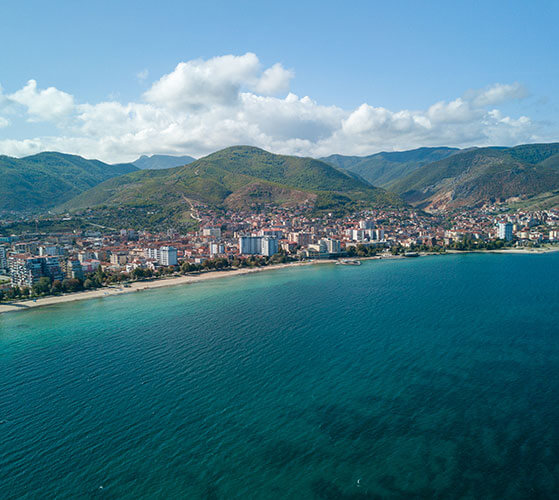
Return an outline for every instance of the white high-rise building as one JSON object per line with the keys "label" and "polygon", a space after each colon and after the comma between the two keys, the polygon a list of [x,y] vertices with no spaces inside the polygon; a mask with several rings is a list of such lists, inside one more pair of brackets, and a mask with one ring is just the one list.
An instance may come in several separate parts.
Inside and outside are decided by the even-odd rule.
{"label": "white high-rise building", "polygon": [[261,253],[261,237],[249,236],[243,236],[239,238],[239,253],[245,255],[255,255]]}
{"label": "white high-rise building", "polygon": [[213,242],[215,243],[210,243],[209,248],[210,257],[218,254],[224,254],[225,252],[225,248],[224,244],[220,243],[217,243]]}
{"label": "white high-rise building", "polygon": [[239,253],[245,255],[259,255],[270,256],[278,252],[278,242],[277,238],[256,236],[244,236],[239,238]]}
{"label": "white high-rise building", "polygon": [[355,229],[351,230],[351,239],[354,241],[363,241],[365,238],[365,230],[361,229]]}
{"label": "white high-rise building", "polygon": [[261,254],[269,257],[277,253],[278,253],[278,242],[277,238],[269,237],[261,237]]}
{"label": "white high-rise building", "polygon": [[8,269],[7,252],[7,247],[5,246],[0,245],[0,271],[3,270]]}
{"label": "white high-rise building", "polygon": [[507,241],[511,241],[513,238],[513,231],[512,224],[509,222],[504,223],[500,221],[497,225],[497,238]]}
{"label": "white high-rise building", "polygon": [[148,248],[144,249],[144,256],[149,259],[152,259],[156,261],[160,264],[165,266],[176,265],[178,264],[177,255],[177,249],[171,246],[164,246],[158,249],[156,248]]}
{"label": "white high-rise building", "polygon": [[162,265],[166,266],[177,265],[178,260],[177,259],[177,249],[171,246],[164,246],[159,249],[160,256],[159,260]]}
{"label": "white high-rise building", "polygon": [[318,242],[321,244],[321,248],[323,244],[324,246],[325,252],[332,254],[337,254],[341,252],[341,245],[340,241],[335,239],[329,238],[324,238],[326,239],[322,239]]}

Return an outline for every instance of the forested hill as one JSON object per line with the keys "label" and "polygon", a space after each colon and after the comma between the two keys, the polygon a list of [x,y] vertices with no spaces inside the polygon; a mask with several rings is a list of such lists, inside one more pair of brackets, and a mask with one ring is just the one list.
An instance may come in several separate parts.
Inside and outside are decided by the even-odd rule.
{"label": "forested hill", "polygon": [[408,151],[392,152],[383,152],[361,157],[357,156],[332,155],[322,159],[322,160],[335,166],[355,173],[359,175],[375,186],[385,187],[391,182],[407,175],[422,166],[445,158],[461,151],[455,148],[442,147],[430,148],[425,147]]}
{"label": "forested hill", "polygon": [[97,160],[88,160],[79,156],[53,152],[44,152],[31,156],[25,157],[20,159],[7,156],[0,156],[0,210],[9,210],[20,211],[50,208],[66,201],[108,179],[138,170],[133,164],[122,164],[110,165]]}
{"label": "forested hill", "polygon": [[546,208],[559,206],[559,142],[549,144],[530,144],[508,148],[500,147],[478,148],[462,152],[418,168],[410,174],[387,185],[387,188],[399,194],[407,201],[417,206],[432,209],[445,209],[464,206],[477,206],[490,202],[504,202],[512,205],[517,204],[532,208]]}
{"label": "forested hill", "polygon": [[216,152],[185,166],[163,170],[143,170],[107,181],[84,193],[63,206],[72,209],[100,206],[127,205],[131,206],[154,205],[167,208],[181,206],[188,208],[191,201],[220,207],[247,208],[270,204],[282,206],[307,206],[320,210],[393,205],[401,204],[399,197],[373,186],[356,176],[315,159],[273,154],[258,148],[246,146],[235,146]]}

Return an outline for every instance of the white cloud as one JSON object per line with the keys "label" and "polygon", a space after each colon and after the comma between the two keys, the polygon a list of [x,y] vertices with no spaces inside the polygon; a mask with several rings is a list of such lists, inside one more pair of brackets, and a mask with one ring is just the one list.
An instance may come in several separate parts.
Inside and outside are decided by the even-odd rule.
{"label": "white cloud", "polygon": [[276,63],[271,67],[265,70],[260,78],[254,87],[254,89],[257,93],[267,95],[272,95],[288,91],[290,82],[294,76],[294,72],[291,70],[286,70],[280,63]]}
{"label": "white cloud", "polygon": [[6,127],[8,126],[10,122],[5,118],[1,116],[0,117],[0,128]]}
{"label": "white cloud", "polygon": [[[240,56],[228,55],[205,60],[198,59],[179,63],[174,70],[158,79],[143,95],[139,102],[122,103],[116,98],[96,103],[77,103],[70,94],[52,87],[40,91],[34,79],[12,94],[0,94],[0,104],[11,106],[17,103],[20,115],[23,107],[25,120],[48,121],[56,126],[57,135],[36,137],[25,140],[8,139],[0,140],[0,153],[19,156],[49,149],[75,153],[112,162],[132,160],[141,154],[166,153],[202,155],[233,144],[252,144],[279,153],[319,156],[335,153],[350,154],[368,154],[382,150],[407,149],[421,146],[438,145],[463,146],[496,144],[503,145],[539,140],[538,127],[528,116],[510,117],[495,106],[527,96],[527,91],[519,84],[496,84],[481,90],[471,90],[453,100],[436,102],[425,110],[393,110],[364,103],[354,109],[322,105],[307,96],[299,97],[289,91],[289,83],[295,74],[278,63],[264,69],[255,54],[249,53]],[[0,119],[5,131],[11,128]]]}
{"label": "white cloud", "polygon": [[518,82],[511,84],[495,84],[485,89],[477,91],[471,91],[466,95],[469,95],[474,105],[478,107],[483,107],[495,105],[511,100],[522,99],[528,95],[526,88]]}
{"label": "white cloud", "polygon": [[7,100],[17,103],[26,107],[28,112],[30,121],[44,121],[63,118],[71,113],[74,107],[74,101],[73,96],[54,87],[50,87],[41,91],[37,91],[37,82],[32,79],[21,89],[12,94],[7,96]]}
{"label": "white cloud", "polygon": [[145,101],[164,107],[191,111],[216,105],[230,105],[235,104],[238,98],[241,85],[255,80],[259,70],[259,61],[255,54],[248,53],[242,56],[236,56],[230,55],[212,58],[206,61],[202,60],[196,60],[179,63],[173,72],[163,76],[144,94]]}

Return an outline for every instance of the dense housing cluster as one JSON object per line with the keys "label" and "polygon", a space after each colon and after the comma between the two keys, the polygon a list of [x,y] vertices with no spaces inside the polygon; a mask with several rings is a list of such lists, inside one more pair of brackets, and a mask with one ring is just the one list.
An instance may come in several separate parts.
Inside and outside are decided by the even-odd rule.
{"label": "dense housing cluster", "polygon": [[308,259],[327,259],[348,255],[367,256],[383,252],[400,253],[413,251],[440,252],[450,249],[461,250],[500,248],[504,246],[531,246],[559,242],[559,210],[508,213],[485,209],[472,209],[446,214],[431,214],[411,209],[375,209],[342,216],[331,214],[313,216],[303,211],[274,207],[256,212],[219,212],[199,206],[196,215],[201,228],[182,234],[172,229],[163,232],[141,231],[131,229],[113,230],[105,228],[43,233],[29,233],[0,237],[0,276],[4,276],[0,284],[4,297],[74,291],[131,279],[150,278],[181,271],[186,272]]}

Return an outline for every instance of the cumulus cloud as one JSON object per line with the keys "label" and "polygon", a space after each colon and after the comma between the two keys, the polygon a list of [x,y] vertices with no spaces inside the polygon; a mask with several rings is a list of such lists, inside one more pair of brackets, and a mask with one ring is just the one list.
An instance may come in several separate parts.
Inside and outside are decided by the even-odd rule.
{"label": "cumulus cloud", "polygon": [[272,95],[288,91],[290,82],[294,76],[294,72],[291,70],[286,70],[280,63],[276,63],[271,67],[265,70],[254,86],[254,90],[258,93],[266,95]]}
{"label": "cumulus cloud", "polygon": [[28,81],[24,87],[12,94],[7,96],[8,100],[26,107],[30,121],[46,121],[54,119],[59,119],[69,115],[73,111],[74,105],[74,99],[72,95],[52,87],[38,91],[36,81],[32,79]]}
{"label": "cumulus cloud", "polygon": [[[179,63],[174,70],[155,81],[137,102],[122,103],[116,98],[96,103],[78,103],[72,95],[52,87],[40,90],[34,79],[12,94],[3,94],[0,87],[0,112],[3,102],[25,111],[23,118],[32,121],[48,121],[57,127],[57,135],[36,137],[23,140],[8,138],[0,141],[0,153],[20,156],[48,149],[65,151],[114,162],[131,160],[142,154],[162,153],[202,155],[233,144],[251,144],[279,153],[319,156],[335,153],[350,154],[368,154],[382,150],[406,149],[429,145],[467,146],[496,144],[505,145],[538,140],[538,126],[528,116],[510,117],[496,106],[527,96],[527,90],[520,84],[495,84],[481,90],[470,90],[452,100],[437,102],[424,110],[393,110],[365,103],[353,109],[322,105],[308,96],[300,97],[288,91],[294,72],[277,63],[265,69],[254,53],[241,55],[226,55],[205,60],[199,59]],[[4,137],[10,129],[5,118],[0,118]]]}

